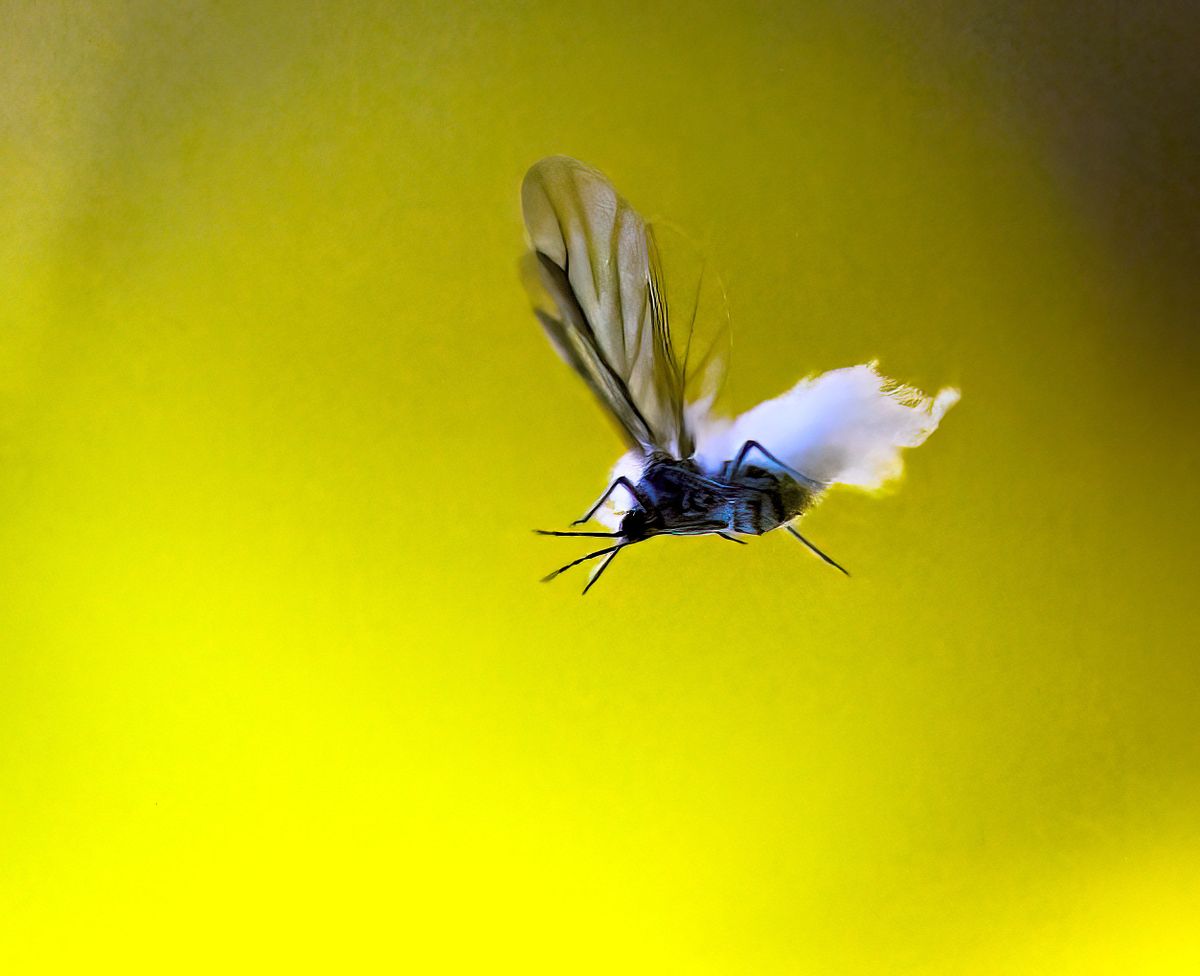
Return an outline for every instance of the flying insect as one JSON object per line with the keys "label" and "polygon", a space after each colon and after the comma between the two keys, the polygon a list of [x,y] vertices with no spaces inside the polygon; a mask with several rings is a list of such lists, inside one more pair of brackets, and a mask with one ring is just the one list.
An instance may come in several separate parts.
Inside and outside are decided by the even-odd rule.
{"label": "flying insect", "polygon": [[[731,419],[714,409],[724,381],[729,345],[729,315],[700,314],[706,290],[713,291],[713,278],[700,267],[693,290],[673,290],[671,305],[655,227],[644,220],[599,171],[566,156],[551,156],[536,163],[525,176],[520,197],[530,246],[523,273],[537,317],[558,355],[579,375],[613,422],[627,447],[601,497],[573,526],[595,519],[609,531],[536,531],[543,535],[609,538],[612,544],[578,558],[545,577],[546,582],[578,564],[603,557],[588,579],[585,595],[622,550],[659,535],[716,535],[738,543],[782,527],[837,570],[847,571],[800,534],[795,524],[835,483],[873,489],[901,472],[901,449],[922,444],[960,395],[950,387],[932,397],[883,377],[872,363],[835,370],[799,381],[792,389]],[[680,294],[689,313],[677,322],[670,317]]]}

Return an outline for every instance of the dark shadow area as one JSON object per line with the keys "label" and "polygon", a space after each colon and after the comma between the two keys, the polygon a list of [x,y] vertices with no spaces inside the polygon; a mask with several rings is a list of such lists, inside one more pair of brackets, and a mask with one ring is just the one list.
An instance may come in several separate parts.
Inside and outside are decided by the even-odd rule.
{"label": "dark shadow area", "polygon": [[951,46],[978,66],[980,78],[1014,130],[1026,132],[1040,144],[1055,189],[1073,203],[1084,225],[1107,244],[1112,268],[1128,279],[1122,283],[1134,300],[1162,323],[1162,353],[1196,352],[1196,312],[1200,288],[1200,5],[1182,0],[1162,0],[1153,4],[1068,2],[1052,4],[995,0],[970,4],[934,3],[911,8],[907,16],[918,30],[940,24]]}

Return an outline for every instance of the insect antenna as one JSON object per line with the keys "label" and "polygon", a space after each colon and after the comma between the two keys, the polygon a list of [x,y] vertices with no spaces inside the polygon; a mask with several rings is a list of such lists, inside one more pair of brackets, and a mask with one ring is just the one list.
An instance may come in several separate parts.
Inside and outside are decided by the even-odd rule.
{"label": "insect antenna", "polygon": [[843,573],[848,576],[852,575],[847,570],[813,544],[799,533],[794,527],[789,524],[784,527],[802,543],[823,560]]}
{"label": "insect antenna", "polygon": [[591,559],[611,553],[613,554],[625,545],[625,543],[621,543],[614,546],[608,547],[591,553],[570,562],[544,577],[541,582],[548,582],[567,570],[581,563]]}

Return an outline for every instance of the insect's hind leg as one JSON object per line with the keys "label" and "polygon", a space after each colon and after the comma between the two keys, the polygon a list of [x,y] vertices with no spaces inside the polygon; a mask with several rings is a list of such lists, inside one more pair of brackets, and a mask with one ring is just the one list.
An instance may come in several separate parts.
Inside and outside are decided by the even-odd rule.
{"label": "insect's hind leg", "polygon": [[573,525],[583,524],[591,520],[594,515],[610,496],[617,487],[624,487],[634,499],[644,510],[648,510],[650,506],[640,495],[633,483],[626,476],[620,476],[611,484],[594,504],[583,516],[571,523]]}
{"label": "insect's hind leg", "polygon": [[788,524],[784,526],[788,532],[801,542],[811,551],[828,564],[837,569],[847,576],[852,575],[847,570],[803,536],[792,525]]}
{"label": "insect's hind leg", "polygon": [[780,468],[803,485],[820,486],[817,482],[786,464],[769,451],[759,442],[755,440],[747,440],[740,449],[729,469],[726,479],[731,482],[735,480],[750,451],[756,450],[763,456]]}

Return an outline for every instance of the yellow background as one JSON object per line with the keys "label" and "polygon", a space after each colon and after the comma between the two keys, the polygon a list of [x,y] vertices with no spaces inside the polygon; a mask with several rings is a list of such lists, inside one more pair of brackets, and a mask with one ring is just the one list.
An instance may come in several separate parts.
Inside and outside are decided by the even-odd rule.
{"label": "yellow background", "polygon": [[[1200,971],[1195,525],[1196,91],[1194,24],[1165,4],[1144,13],[994,4],[352,4],[5,2],[0,52],[0,965],[7,971],[405,971],[417,973],[1191,973]],[[516,276],[523,237],[516,191],[528,164],[558,151],[600,166],[636,206],[705,240],[726,281],[734,323],[733,402],[740,410],[814,371],[880,357],[886,373],[929,390],[959,384],[964,399],[910,461],[903,489],[882,497],[836,494],[806,520],[809,535],[856,574],[847,581],[780,534],[741,549],[717,540],[663,540],[625,554],[585,601],[575,574],[543,587],[537,577],[587,549],[528,531],[564,525],[598,493],[620,445],[538,330]]]}

